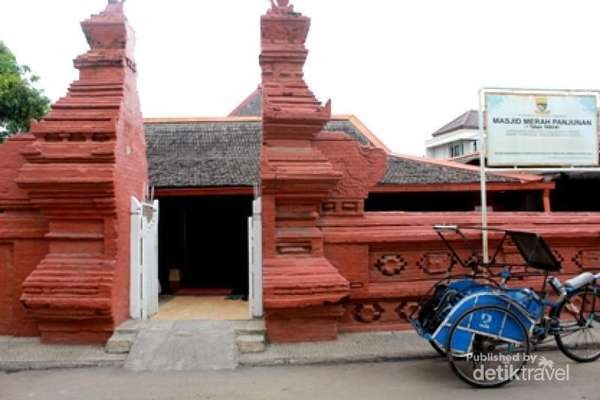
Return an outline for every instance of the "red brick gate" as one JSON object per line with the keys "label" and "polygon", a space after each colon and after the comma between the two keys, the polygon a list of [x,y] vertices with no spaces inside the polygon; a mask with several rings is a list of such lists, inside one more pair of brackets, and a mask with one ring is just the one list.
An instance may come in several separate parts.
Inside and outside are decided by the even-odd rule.
{"label": "red brick gate", "polygon": [[[264,301],[269,339],[276,341],[335,339],[338,332],[406,328],[407,317],[419,296],[451,267],[452,260],[430,227],[440,223],[478,223],[476,213],[364,213],[364,201],[385,172],[388,154],[382,148],[364,147],[343,133],[322,132],[331,115],[330,102],[322,106],[303,81],[303,67],[308,53],[304,45],[311,20],[295,12],[287,1],[280,1],[262,18],[263,142],[261,161],[263,209]],[[33,125],[30,133],[14,137],[0,147],[0,334],[41,335],[44,340],[69,342],[104,341],[118,323],[128,316],[129,286],[129,207],[131,195],[142,199],[147,181],[145,145],[136,87],[136,67],[132,58],[133,34],[124,17],[120,2],[82,24],[91,50],[74,61],[81,75],[43,121]],[[538,231],[547,236],[569,274],[598,266],[600,259],[600,214],[496,213],[490,216],[491,225]],[[500,256],[509,261],[518,255],[515,248],[508,243]]]}
{"label": "red brick gate", "polygon": [[[418,300],[433,283],[447,274],[454,262],[432,229],[434,223],[477,224],[480,217],[475,213],[364,213],[364,201],[385,171],[387,154],[381,149],[361,146],[343,133],[322,132],[331,115],[330,102],[323,106],[310,91],[303,79],[303,67],[308,53],[304,45],[311,21],[297,12],[286,2],[280,1],[262,19],[262,33],[263,143],[261,165],[263,192],[264,294],[268,335],[271,341],[295,341],[335,339],[338,331],[357,331],[407,328],[407,318]],[[490,225],[538,231],[548,237],[568,274],[600,266],[600,214],[497,213],[490,216]],[[519,257],[515,247],[507,243],[500,258],[509,260]],[[524,285],[536,283],[528,280]]]}

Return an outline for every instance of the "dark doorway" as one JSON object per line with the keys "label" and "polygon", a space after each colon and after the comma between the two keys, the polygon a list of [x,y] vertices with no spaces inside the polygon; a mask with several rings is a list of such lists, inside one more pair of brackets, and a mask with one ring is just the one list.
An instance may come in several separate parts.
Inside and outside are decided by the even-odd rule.
{"label": "dark doorway", "polygon": [[473,211],[480,202],[479,192],[417,192],[415,193],[407,192],[405,193],[372,193],[367,200],[365,206],[365,211],[394,211],[417,212],[464,211]]}
{"label": "dark doorway", "polygon": [[185,290],[209,294],[227,294],[247,296],[248,292],[248,219],[252,214],[252,196],[212,196],[210,197],[181,197],[160,199],[159,248],[159,269],[160,281],[163,294],[167,294]]}
{"label": "dark doorway", "polygon": [[[474,211],[481,203],[480,192],[460,192],[415,192],[393,193],[371,193],[365,204],[365,211],[394,211],[417,212],[465,212]],[[494,211],[543,211],[542,191],[495,191],[488,193],[488,206],[492,207]]]}
{"label": "dark doorway", "polygon": [[600,174],[593,172],[586,172],[582,173],[564,173],[555,178],[556,185],[556,189],[552,191],[551,196],[552,211],[561,212],[596,212],[600,211],[600,203],[596,195],[596,189],[600,187]]}

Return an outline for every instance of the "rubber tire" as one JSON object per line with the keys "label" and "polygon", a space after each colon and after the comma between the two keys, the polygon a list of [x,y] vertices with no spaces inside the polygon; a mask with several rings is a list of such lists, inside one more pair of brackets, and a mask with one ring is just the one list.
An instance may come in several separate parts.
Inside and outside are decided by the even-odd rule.
{"label": "rubber tire", "polygon": [[[589,358],[583,358],[576,355],[572,353],[567,349],[563,343],[562,339],[559,334],[555,334],[554,336],[558,347],[564,355],[573,360],[580,363],[586,363],[593,362],[600,358],[600,350],[596,356]],[[560,321],[560,315],[564,307],[567,303],[567,300],[572,298],[583,291],[589,290],[589,288],[583,288],[577,291],[572,294],[558,306],[555,312],[555,317]],[[600,302],[600,297],[595,300]]]}
{"label": "rubber tire", "polygon": [[429,342],[432,347],[437,353],[440,357],[446,358],[447,357],[446,353],[435,341],[431,340]]}
{"label": "rubber tire", "polygon": [[[458,370],[451,358],[450,346],[454,332],[466,316],[471,313],[484,309],[492,309],[508,313],[517,323],[525,334],[526,339],[526,354],[530,355],[531,345],[529,339],[528,332],[524,325],[516,315],[515,313],[507,309],[498,306],[490,305],[483,305],[481,306],[475,307],[468,310],[459,317],[452,326],[449,331],[446,347],[446,356],[453,372],[464,382],[474,387],[478,388],[489,389],[501,387],[511,382],[513,379],[508,380],[491,385],[480,384],[475,381],[471,381],[465,378]],[[527,364],[524,362],[519,371]]]}

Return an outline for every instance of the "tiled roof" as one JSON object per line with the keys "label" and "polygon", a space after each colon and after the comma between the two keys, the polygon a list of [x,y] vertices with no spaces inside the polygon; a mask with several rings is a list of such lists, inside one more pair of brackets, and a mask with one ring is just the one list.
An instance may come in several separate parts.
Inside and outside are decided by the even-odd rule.
{"label": "tiled roof", "polygon": [[[249,119],[245,121],[236,118],[229,121],[225,120],[219,122],[197,121],[145,123],[150,180],[152,185],[158,187],[213,187],[236,186],[253,186],[259,182],[260,133],[261,121]],[[328,131],[342,131],[364,145],[374,145],[364,134],[348,120],[333,120],[326,125]]]}
{"label": "tiled roof", "polygon": [[160,123],[145,124],[150,181],[152,185],[158,187],[195,187],[252,186],[259,182],[259,163],[261,122],[251,122],[237,121],[233,122]]}
{"label": "tiled roof", "polygon": [[436,137],[441,135],[462,129],[479,129],[479,115],[478,111],[474,110],[469,110],[441,128],[434,132],[432,136]]}
{"label": "tiled roof", "polygon": [[230,117],[242,117],[253,116],[260,117],[262,112],[262,93],[260,85],[256,90],[247,97],[235,110],[231,112]]}
{"label": "tiled roof", "polygon": [[[454,166],[449,162],[442,163],[431,160],[421,159],[414,157],[391,155],[388,159],[388,166],[386,174],[380,183],[385,184],[404,184],[408,185],[419,184],[453,184],[478,183],[480,176],[477,168],[463,168],[458,166]],[[516,178],[488,174],[488,182],[517,182]]]}
{"label": "tiled roof", "polygon": [[[260,135],[261,123],[259,119],[250,117],[246,120],[238,117],[219,120],[208,120],[152,121],[145,124],[149,170],[151,185],[161,188],[255,186],[259,182],[259,163],[261,139]],[[389,155],[387,172],[381,182],[383,184],[411,184],[474,183],[480,181],[477,169],[456,163],[437,161],[409,156]],[[364,145],[371,146],[378,146],[370,136],[362,131],[359,122],[344,118],[331,120],[325,127],[330,131],[342,131]],[[490,175],[490,182],[517,182],[517,179],[494,175]]]}

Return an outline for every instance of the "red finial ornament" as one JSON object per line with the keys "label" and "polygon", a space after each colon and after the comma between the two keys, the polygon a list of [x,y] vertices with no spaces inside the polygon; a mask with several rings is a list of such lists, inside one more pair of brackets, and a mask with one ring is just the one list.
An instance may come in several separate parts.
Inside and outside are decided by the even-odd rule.
{"label": "red finial ornament", "polygon": [[279,13],[292,12],[293,12],[293,6],[291,5],[289,0],[271,0],[272,10]]}

